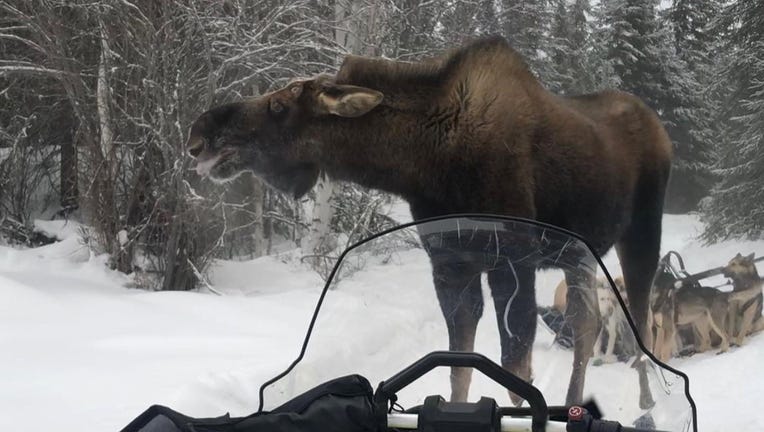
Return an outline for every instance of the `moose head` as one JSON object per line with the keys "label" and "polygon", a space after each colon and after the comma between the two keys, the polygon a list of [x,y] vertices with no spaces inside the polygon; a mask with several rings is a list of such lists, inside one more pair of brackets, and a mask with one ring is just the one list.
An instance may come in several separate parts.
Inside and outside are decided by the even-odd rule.
{"label": "moose head", "polygon": [[324,75],[312,79],[296,80],[279,90],[257,97],[216,107],[204,113],[192,124],[186,146],[189,153],[197,162],[196,170],[199,175],[221,183],[230,180],[245,171],[250,171],[281,191],[299,197],[308,192],[317,180],[319,173],[316,156],[327,138],[326,129],[332,127],[332,118],[353,118],[364,116],[380,104],[384,95],[379,91],[357,86],[336,84],[331,77]]}

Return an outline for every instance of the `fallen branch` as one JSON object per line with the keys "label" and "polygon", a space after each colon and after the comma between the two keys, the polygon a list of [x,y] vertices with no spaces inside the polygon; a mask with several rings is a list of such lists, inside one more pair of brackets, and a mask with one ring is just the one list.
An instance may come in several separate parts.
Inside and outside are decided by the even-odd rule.
{"label": "fallen branch", "polygon": [[189,260],[186,260],[191,267],[196,277],[206,286],[208,290],[215,294],[219,296],[223,296],[223,293],[214,288],[199,271],[195,265]]}
{"label": "fallen branch", "polygon": [[16,220],[7,216],[3,216],[0,220],[0,236],[7,238],[13,244],[20,244],[31,247],[37,247],[53,243],[58,240],[41,232],[36,231],[32,228],[27,226]]}

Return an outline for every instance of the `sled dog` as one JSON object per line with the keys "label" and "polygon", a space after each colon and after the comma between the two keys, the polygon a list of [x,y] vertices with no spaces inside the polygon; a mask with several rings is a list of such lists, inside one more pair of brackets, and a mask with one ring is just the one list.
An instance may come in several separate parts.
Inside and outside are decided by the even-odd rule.
{"label": "sled dog", "polygon": [[[601,324],[594,348],[594,356],[603,362],[608,363],[616,362],[620,358],[636,354],[636,348],[632,337],[623,337],[630,332],[628,321],[606,278],[598,278],[596,286],[598,303],[601,320]],[[567,291],[567,283],[563,280],[556,286],[553,307],[561,314],[565,314]],[[624,281],[622,277],[616,277],[614,281],[622,298],[628,307]]]}
{"label": "sled dog", "polygon": [[[743,257],[739,252],[723,269],[724,276],[732,280],[733,292],[742,294],[744,298],[731,303],[728,313],[728,330],[735,345],[742,345],[745,337],[751,334],[764,330],[764,319],[762,315],[762,305],[763,301],[762,288],[762,281],[754,262],[755,253]],[[750,298],[743,293],[749,293]]]}
{"label": "sled dog", "polygon": [[695,346],[697,351],[706,351],[711,349],[712,334],[718,336],[721,340],[719,353],[726,352],[729,348],[731,342],[742,344],[742,339],[734,330],[734,324],[737,320],[730,315],[738,315],[730,312],[739,310],[749,302],[761,294],[761,289],[750,289],[739,291],[724,292],[715,288],[707,287],[688,286],[677,289],[675,296],[676,300],[676,326],[692,325],[696,339]]}
{"label": "sled dog", "polygon": [[660,361],[666,361],[686,347],[692,345],[695,352],[707,351],[718,345],[721,352],[728,351],[730,344],[742,345],[745,336],[764,329],[764,321],[761,317],[762,282],[756,270],[753,260],[753,254],[745,257],[738,253],[721,272],[733,281],[733,291],[727,292],[694,284],[675,288],[676,279],[670,273],[659,271],[651,293],[651,326],[653,333],[653,342],[652,351]]}

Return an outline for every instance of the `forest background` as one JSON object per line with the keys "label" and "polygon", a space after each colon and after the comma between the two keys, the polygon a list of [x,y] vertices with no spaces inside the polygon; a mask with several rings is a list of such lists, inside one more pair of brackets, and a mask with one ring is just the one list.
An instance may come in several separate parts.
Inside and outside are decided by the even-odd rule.
{"label": "forest background", "polygon": [[301,247],[301,258],[324,276],[344,246],[397,223],[388,213],[395,197],[323,178],[310,194],[299,201],[276,192],[248,173],[223,187],[198,179],[183,146],[190,122],[209,107],[270,91],[295,77],[336,70],[347,53],[409,61],[433,56],[482,34],[502,34],[526,59],[547,89],[567,96],[616,87],[637,94],[659,113],[674,143],[675,160],[665,208],[668,213],[699,212],[705,225],[704,240],[711,243],[730,238],[760,239],[764,230],[764,11],[764,0],[602,0],[596,3],[589,0],[164,0],[0,0],[0,236],[3,242],[33,246],[49,240],[35,229],[35,220],[70,218],[87,227],[81,236],[94,253],[109,253],[110,267],[131,275],[137,287],[159,290],[185,290],[197,288],[214,259],[242,260],[276,253],[290,247]]}

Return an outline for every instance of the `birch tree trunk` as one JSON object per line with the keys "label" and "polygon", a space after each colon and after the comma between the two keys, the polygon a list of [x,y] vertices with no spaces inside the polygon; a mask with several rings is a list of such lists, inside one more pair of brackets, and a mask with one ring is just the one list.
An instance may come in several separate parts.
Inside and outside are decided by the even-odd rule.
{"label": "birch tree trunk", "polygon": [[266,240],[264,226],[264,217],[265,187],[262,181],[252,176],[252,210],[255,221],[252,234],[253,240],[253,255],[257,257],[265,255],[268,251],[268,244]]}
{"label": "birch tree trunk", "polygon": [[304,255],[309,255],[314,257],[308,260],[314,268],[323,262],[321,257],[336,247],[336,240],[332,234],[331,229],[331,223],[334,212],[332,205],[332,200],[334,193],[335,186],[332,180],[327,177],[322,175],[319,179],[315,187],[315,200],[310,215],[308,234],[302,238],[301,247]]}
{"label": "birch tree trunk", "polygon": [[[334,210],[332,205],[335,189],[335,185],[331,179],[323,175],[321,175],[315,187],[315,199],[310,213],[308,235],[303,237],[301,243],[303,254],[313,256],[313,259],[308,260],[315,269],[323,261],[320,257],[337,247],[337,243],[331,231],[331,222],[334,215]],[[362,19],[357,16],[359,2],[336,0],[334,6],[334,12],[336,24],[334,32],[334,38],[337,45],[342,46],[349,52],[355,52],[359,50],[357,34],[354,30],[353,19]],[[342,61],[342,55],[338,55],[337,64]]]}
{"label": "birch tree trunk", "polygon": [[116,161],[116,156],[111,105],[111,91],[108,73],[111,61],[111,52],[108,42],[109,35],[105,30],[103,22],[99,20],[100,34],[100,53],[97,76],[96,89],[96,107],[99,129],[99,138],[100,148],[92,148],[91,152],[101,152],[95,157],[102,162],[92,167],[96,172],[96,176],[101,180],[95,182],[97,201],[97,216],[100,220],[102,240],[111,256],[113,264],[118,271],[128,273],[132,271],[132,249],[129,245],[127,234],[121,221],[117,204],[117,184],[118,167]]}
{"label": "birch tree trunk", "polygon": [[109,48],[105,32],[101,31],[101,48],[97,82],[97,109],[100,131],[100,139],[101,151],[106,164],[109,176],[113,178],[114,171],[113,160],[114,152],[113,133],[111,125],[109,87],[108,79],[106,75],[109,61]]}

